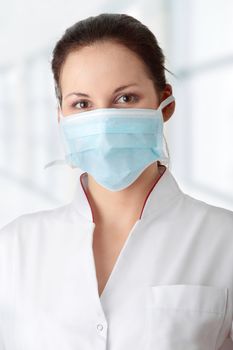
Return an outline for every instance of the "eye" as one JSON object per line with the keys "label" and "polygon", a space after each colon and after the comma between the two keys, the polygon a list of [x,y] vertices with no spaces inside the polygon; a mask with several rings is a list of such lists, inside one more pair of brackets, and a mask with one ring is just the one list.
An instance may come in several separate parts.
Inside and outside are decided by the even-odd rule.
{"label": "eye", "polygon": [[125,94],[121,96],[120,97],[118,100],[119,101],[122,97],[123,99],[123,101],[127,103],[128,102],[137,102],[138,100],[138,96],[137,96],[133,94]]}
{"label": "eye", "polygon": [[[124,102],[128,103],[132,102],[134,103],[138,101],[139,99],[137,95],[133,94],[124,94],[119,97],[118,101],[123,98],[123,104]],[[73,107],[71,108],[84,109],[85,109],[89,107],[88,104],[89,101],[87,100],[81,100],[74,102],[71,106]],[[80,104],[80,108],[76,107],[79,105],[77,104]]]}
{"label": "eye", "polygon": [[[77,108],[75,107],[79,104],[83,104],[86,105],[84,104],[89,102],[86,100],[82,100],[74,102],[71,106],[74,108]],[[88,107],[81,108],[83,107],[77,109],[83,109]]]}

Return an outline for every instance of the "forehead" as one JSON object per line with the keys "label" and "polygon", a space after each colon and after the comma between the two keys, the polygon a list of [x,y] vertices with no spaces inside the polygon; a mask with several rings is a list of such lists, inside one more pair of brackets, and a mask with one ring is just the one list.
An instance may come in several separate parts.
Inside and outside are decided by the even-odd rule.
{"label": "forehead", "polygon": [[118,79],[122,78],[132,80],[132,79],[140,81],[144,79],[148,79],[144,63],[138,55],[121,44],[109,42],[103,42],[90,45],[71,52],[67,56],[65,61],[63,64],[60,75],[60,84],[65,87],[70,84],[78,83],[94,84],[102,82],[106,82],[106,79]]}

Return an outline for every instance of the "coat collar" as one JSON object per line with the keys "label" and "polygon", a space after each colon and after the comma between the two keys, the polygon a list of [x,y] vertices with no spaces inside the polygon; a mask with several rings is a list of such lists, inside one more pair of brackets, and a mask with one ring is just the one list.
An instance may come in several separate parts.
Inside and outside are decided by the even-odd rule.
{"label": "coat collar", "polygon": [[[141,212],[140,219],[142,219],[153,214],[157,216],[160,212],[168,206],[174,199],[183,194],[170,170],[164,165],[159,165],[160,176],[153,185],[147,194],[145,198],[144,204]],[[86,189],[88,177],[87,176],[87,172],[82,172],[79,176],[79,181],[78,181],[76,189],[71,205],[79,214],[93,224],[94,220],[93,212],[88,198]]]}

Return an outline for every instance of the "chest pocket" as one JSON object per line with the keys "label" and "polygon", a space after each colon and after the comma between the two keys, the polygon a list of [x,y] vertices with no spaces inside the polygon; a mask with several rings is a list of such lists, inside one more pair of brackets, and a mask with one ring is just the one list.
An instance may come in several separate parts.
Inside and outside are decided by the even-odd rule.
{"label": "chest pocket", "polygon": [[147,343],[146,350],[155,350],[214,350],[215,348],[219,332],[222,325],[226,309],[228,289],[202,285],[190,285],[178,284],[176,285],[168,285],[150,286],[147,308],[148,313],[147,334]]}

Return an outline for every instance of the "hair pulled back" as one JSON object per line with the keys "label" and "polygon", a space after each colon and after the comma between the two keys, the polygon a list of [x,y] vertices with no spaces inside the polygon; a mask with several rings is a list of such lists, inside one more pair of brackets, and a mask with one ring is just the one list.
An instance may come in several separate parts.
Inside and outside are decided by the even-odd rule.
{"label": "hair pulled back", "polygon": [[138,20],[131,16],[126,14],[104,13],[95,16],[91,16],[85,19],[79,21],[70,27],[66,29],[64,34],[56,44],[53,50],[51,63],[53,75],[55,83],[55,90],[56,96],[62,104],[62,96],[60,84],[60,76],[61,68],[64,63],[66,58],[69,53],[80,48],[91,45],[98,42],[105,41],[113,41],[123,45],[135,53],[144,62],[145,68],[149,77],[153,82],[156,91],[161,93],[164,89],[166,84],[165,69],[169,72],[164,66],[165,57],[153,33],[149,30],[147,26],[143,24]]}

